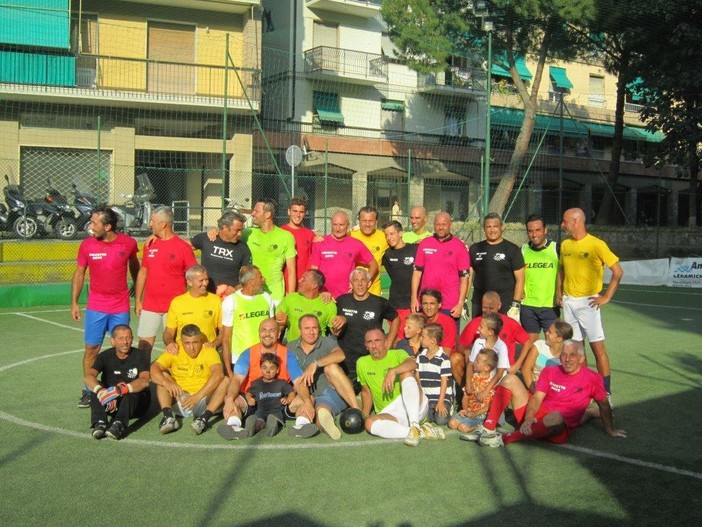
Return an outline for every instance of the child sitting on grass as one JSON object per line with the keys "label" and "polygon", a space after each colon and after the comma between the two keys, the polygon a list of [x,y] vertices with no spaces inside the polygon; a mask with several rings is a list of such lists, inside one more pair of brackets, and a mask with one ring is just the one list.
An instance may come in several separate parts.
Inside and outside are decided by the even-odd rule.
{"label": "child sitting on grass", "polygon": [[280,360],[278,356],[272,353],[262,353],[260,361],[260,366],[262,377],[253,381],[245,394],[249,406],[256,408],[255,413],[246,419],[244,429],[238,433],[238,438],[250,437],[265,428],[267,435],[272,438],[284,427],[283,406],[290,404],[295,397],[295,393],[291,385],[285,381],[277,378],[280,367]]}
{"label": "child sitting on grass", "polygon": [[[473,365],[474,373],[471,380],[475,392],[466,396],[465,401],[461,410],[449,420],[448,425],[449,429],[457,429],[459,432],[466,433],[473,431],[484,421],[491,401],[494,394],[494,390],[488,387],[491,379],[494,375],[498,360],[497,353],[493,350],[489,348],[483,348],[478,354]],[[480,400],[476,397],[476,393],[486,393]]]}
{"label": "child sitting on grass", "polygon": [[421,331],[421,345],[423,349],[416,358],[417,364],[416,377],[429,402],[427,417],[427,422],[443,426],[448,423],[450,410],[453,400],[453,386],[450,360],[440,345],[443,338],[443,329],[441,325],[434,323],[429,323]]}

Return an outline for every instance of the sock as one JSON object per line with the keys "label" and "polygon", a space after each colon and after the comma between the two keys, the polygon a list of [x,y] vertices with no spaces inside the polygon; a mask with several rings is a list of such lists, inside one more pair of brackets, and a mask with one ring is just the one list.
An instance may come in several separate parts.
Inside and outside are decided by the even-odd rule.
{"label": "sock", "polygon": [[503,434],[502,438],[505,445],[511,443],[524,440],[527,436],[523,436],[519,430],[516,430],[510,433]]}
{"label": "sock", "polygon": [[165,418],[166,417],[172,417],[173,415],[173,413],[171,407],[165,407],[167,408],[162,408],[162,412]]}
{"label": "sock", "polygon": [[609,394],[611,393],[611,376],[609,375],[605,376],[603,376],[603,379],[606,392]]}
{"label": "sock", "polygon": [[205,410],[201,416],[200,416],[206,423],[213,415],[213,413],[209,410]]}
{"label": "sock", "polygon": [[308,424],[311,422],[308,418],[301,416],[296,418],[294,427],[300,427],[303,425]]}
{"label": "sock", "polygon": [[241,428],[242,423],[240,418],[237,416],[232,416],[230,417],[229,417],[226,424],[230,426],[233,426]]}
{"label": "sock", "polygon": [[383,438],[390,439],[404,439],[409,434],[409,427],[402,425],[396,421],[386,420],[377,420],[372,423],[370,434]]}
{"label": "sock", "polygon": [[543,419],[537,419],[536,423],[532,424],[532,433],[531,437],[535,439],[545,437],[551,434],[551,430],[543,423]]}
{"label": "sock", "polygon": [[489,407],[485,421],[483,425],[487,430],[495,430],[500,417],[509,404],[513,393],[502,385],[498,385],[495,389],[495,393]]}
{"label": "sock", "polygon": [[420,405],[419,388],[415,377],[406,377],[401,383],[401,395],[407,414],[410,423],[419,423],[419,409]]}

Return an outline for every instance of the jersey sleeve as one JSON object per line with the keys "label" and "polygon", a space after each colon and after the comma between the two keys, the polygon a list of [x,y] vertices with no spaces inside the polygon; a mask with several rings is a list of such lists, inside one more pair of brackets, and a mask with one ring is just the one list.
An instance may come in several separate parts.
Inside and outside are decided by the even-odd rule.
{"label": "jersey sleeve", "polygon": [[194,248],[198,250],[202,250],[202,240],[205,235],[204,233],[200,233],[190,238],[190,242]]}
{"label": "jersey sleeve", "polygon": [[165,327],[172,329],[177,329],[178,325],[177,316],[177,304],[178,306],[177,297],[171,301],[167,314],[166,319]]}
{"label": "jersey sleeve", "polygon": [[176,356],[163,352],[155,361],[165,369],[170,369],[174,363]]}
{"label": "jersey sleeve", "polygon": [[444,356],[441,364],[440,375],[442,377],[451,377],[452,375],[451,364],[449,357],[444,354]]}
{"label": "jersey sleeve", "polygon": [[358,242],[358,250],[356,256],[356,262],[364,266],[368,267],[373,260],[374,262],[374,257],[368,248],[360,241],[355,238],[352,238]]}
{"label": "jersey sleeve", "polygon": [[600,259],[607,267],[611,268],[615,263],[619,262],[619,258],[612,252],[604,241],[600,240],[597,245],[597,249],[598,255]]}
{"label": "jersey sleeve", "polygon": [[244,376],[248,375],[250,363],[250,349],[245,349],[238,358],[236,362],[233,366],[233,374]]}
{"label": "jersey sleeve", "polygon": [[393,321],[398,315],[397,311],[395,310],[387,299],[381,297],[382,299],[382,318],[389,321]]}
{"label": "jersey sleeve", "polygon": [[535,391],[544,393],[548,393],[550,384],[550,380],[551,374],[557,366],[548,366],[543,368],[535,384]]}
{"label": "jersey sleeve", "polygon": [[509,369],[510,365],[508,349],[505,343],[499,339],[498,340],[495,346],[495,350],[498,356],[498,361],[497,368],[502,369]]}
{"label": "jersey sleeve", "polygon": [[472,347],[470,355],[468,360],[471,362],[475,362],[476,358],[478,354],[483,348],[484,347],[482,343],[478,338],[473,344]]}
{"label": "jersey sleeve", "polygon": [[293,352],[288,349],[286,362],[289,376],[290,380],[294,382],[301,377],[303,373],[301,367],[297,358]]}
{"label": "jersey sleeve", "polygon": [[281,229],[287,236],[285,236],[287,246],[285,251],[284,256],[286,260],[297,256],[297,253],[294,236],[289,232],[285,230]]}
{"label": "jersey sleeve", "polygon": [[417,249],[415,257],[414,266],[415,270],[423,271],[425,263],[425,254],[423,249],[424,243],[420,242]]}
{"label": "jersey sleeve", "polygon": [[456,264],[459,276],[465,276],[465,272],[470,270],[471,264],[471,260],[468,249],[463,242],[459,240],[460,246],[457,251],[456,260]]}
{"label": "jersey sleeve", "polygon": [[212,367],[213,365],[222,364],[219,354],[215,348],[207,347],[203,347],[200,353],[204,354],[203,358],[206,364],[208,369]]}
{"label": "jersey sleeve", "polygon": [[235,307],[235,294],[230,295],[226,296],[222,302],[221,309],[221,325],[225,327],[233,327],[233,319]]}
{"label": "jersey sleeve", "polygon": [[[99,373],[103,372],[105,368],[104,356],[104,352],[100,352],[95,358],[93,363],[91,367]],[[146,354],[142,355],[146,356]]]}
{"label": "jersey sleeve", "polygon": [[77,265],[80,267],[87,268],[89,260],[88,259],[88,252],[86,246],[86,242],[92,238],[88,238],[80,244],[77,256]]}
{"label": "jersey sleeve", "polygon": [[479,326],[479,317],[477,317],[472,319],[464,329],[460,335],[459,342],[462,346],[466,348],[473,345],[476,338],[476,334]]}
{"label": "jersey sleeve", "polygon": [[514,271],[519,270],[525,268],[525,263],[524,258],[522,252],[519,247],[514,244],[511,244],[511,255],[512,267]]}
{"label": "jersey sleeve", "polygon": [[139,373],[150,370],[150,363],[149,359],[148,354],[144,353],[140,353],[137,355],[138,359],[137,368]]}
{"label": "jersey sleeve", "polygon": [[248,265],[252,264],[252,255],[250,250],[247,244],[245,243],[241,243],[242,257],[241,261],[241,265]]}

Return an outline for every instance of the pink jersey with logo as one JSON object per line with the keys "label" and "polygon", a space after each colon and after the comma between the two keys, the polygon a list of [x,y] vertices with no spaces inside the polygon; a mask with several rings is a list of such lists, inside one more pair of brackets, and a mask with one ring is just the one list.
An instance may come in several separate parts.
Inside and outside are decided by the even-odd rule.
{"label": "pink jersey with logo", "polygon": [[167,240],[157,239],[145,249],[142,261],[142,266],[148,269],[147,277],[144,291],[142,308],[148,311],[159,313],[166,313],[173,298],[185,292],[186,288],[185,271],[190,267],[198,263],[189,244],[176,235]]}
{"label": "pink jersey with logo", "polygon": [[108,242],[89,237],[82,241],[78,251],[77,265],[88,269],[90,282],[89,286],[87,308],[99,312],[111,314],[128,312],[130,308],[127,280],[128,263],[131,258],[137,255],[138,250],[136,241],[132,238],[119,232],[113,241]]}
{"label": "pink jersey with logo", "polygon": [[586,409],[592,399],[599,401],[603,400],[607,395],[601,375],[583,366],[578,372],[572,375],[567,374],[560,366],[548,366],[542,370],[536,385],[536,391],[547,394],[542,403],[542,408],[558,412],[562,414],[569,428],[574,428],[578,426]]}
{"label": "pink jersey with logo", "polygon": [[460,287],[460,273],[469,273],[470,265],[470,258],[468,250],[463,241],[453,236],[444,241],[440,241],[433,235],[422,240],[419,244],[415,260],[415,269],[421,269],[423,274],[421,280],[420,291],[429,288],[439,290],[442,295],[442,308],[451,309],[458,303]]}
{"label": "pink jersey with logo", "polygon": [[324,290],[329,291],[335,299],[339,296],[349,292],[349,276],[357,265],[368,266],[373,260],[373,256],[363,243],[349,236],[345,236],[341,241],[330,235],[326,235],[323,241],[313,244],[311,260],[311,265],[316,267],[324,274],[326,281]]}

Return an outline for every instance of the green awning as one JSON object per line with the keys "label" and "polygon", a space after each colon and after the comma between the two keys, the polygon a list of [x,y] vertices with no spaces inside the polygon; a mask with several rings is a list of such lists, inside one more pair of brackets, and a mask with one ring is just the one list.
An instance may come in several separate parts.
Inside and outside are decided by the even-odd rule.
{"label": "green awning", "polygon": [[628,131],[637,137],[636,141],[637,140],[655,143],[659,143],[665,138],[665,134],[661,131],[651,132],[643,128],[635,127],[625,127],[625,131],[629,130]]}
{"label": "green awning", "polygon": [[381,103],[381,109],[386,111],[390,111],[403,112],[405,107],[404,106],[404,101],[400,100],[385,99]]}
{"label": "green awning", "polygon": [[549,71],[550,77],[554,84],[556,88],[567,89],[572,89],[574,84],[568,79],[565,68],[562,68],[553,66],[549,66]]}
{"label": "green awning", "polygon": [[[496,76],[511,77],[509,70],[509,66],[506,57],[498,58],[493,63],[491,69],[491,74]],[[527,67],[524,57],[519,56],[515,58],[515,66],[519,75],[522,80],[527,81],[532,80],[532,75]]]}
{"label": "green awning", "polygon": [[70,24],[71,8],[69,0],[5,0],[0,3],[0,43],[12,45],[51,48],[70,50]]}
{"label": "green awning", "polygon": [[341,112],[338,94],[325,92],[314,92],[313,97],[313,102],[314,110],[321,122],[326,122],[340,124],[344,125],[344,118]]}

